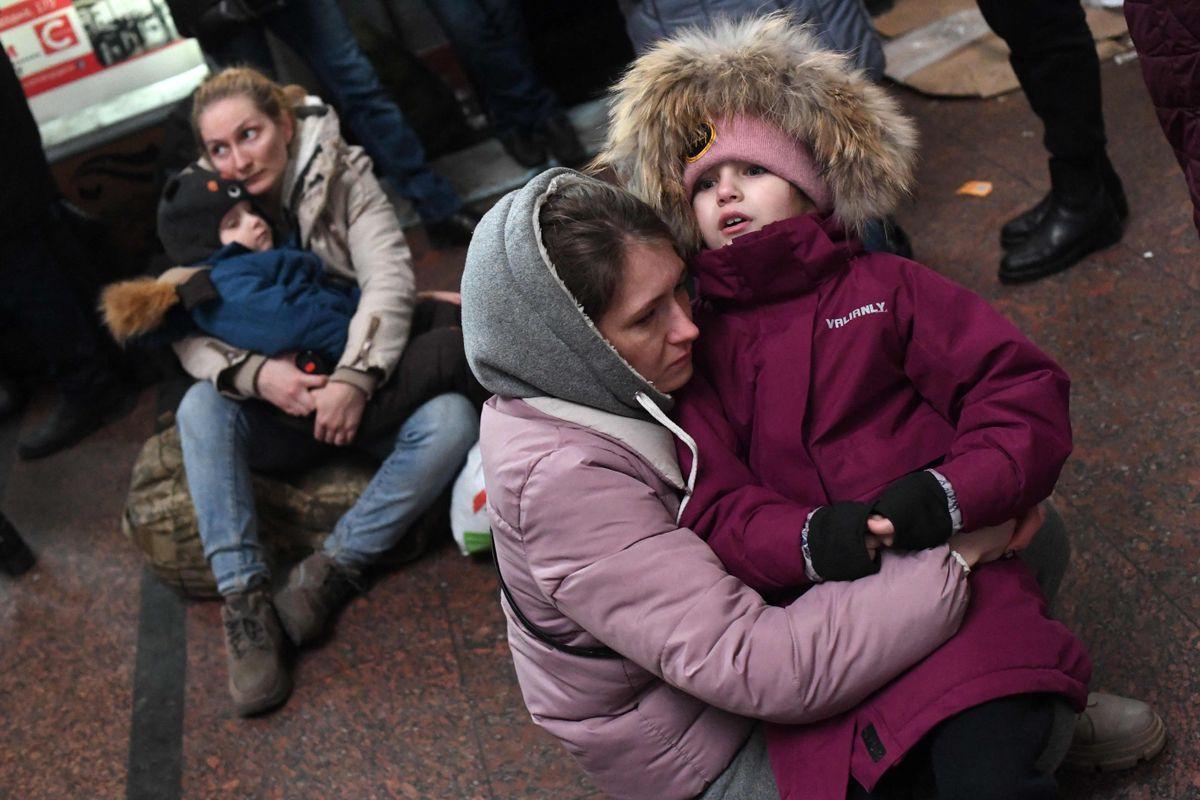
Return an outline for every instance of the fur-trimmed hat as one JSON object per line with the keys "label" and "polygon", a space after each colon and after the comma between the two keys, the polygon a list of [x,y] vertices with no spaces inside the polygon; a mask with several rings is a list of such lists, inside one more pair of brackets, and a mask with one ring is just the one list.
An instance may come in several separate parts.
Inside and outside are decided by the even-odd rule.
{"label": "fur-trimmed hat", "polygon": [[689,29],[660,42],[636,60],[612,91],[607,142],[593,163],[594,168],[612,167],[625,187],[655,208],[664,217],[686,249],[697,250],[701,242],[684,179],[687,157],[705,123],[737,116],[760,117],[807,147],[832,196],[834,213],[851,228],[892,212],[911,186],[917,135],[912,121],[901,112],[895,100],[860,71],[850,67],[846,56],[821,48],[815,37],[784,12],[739,21],[718,21],[711,29]]}
{"label": "fur-trimmed hat", "polygon": [[[195,264],[208,257],[222,246],[218,228],[220,221],[233,206],[242,201],[255,202],[241,181],[224,179],[214,172],[192,165],[167,181],[158,206],[158,235],[170,260],[179,265]],[[255,214],[263,214],[255,205]]]}

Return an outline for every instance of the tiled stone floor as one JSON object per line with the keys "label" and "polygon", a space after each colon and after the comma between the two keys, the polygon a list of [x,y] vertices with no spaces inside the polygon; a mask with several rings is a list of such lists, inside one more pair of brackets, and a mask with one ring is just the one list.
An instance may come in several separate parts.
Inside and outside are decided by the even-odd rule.
{"label": "tiled stone floor", "polygon": [[[295,693],[283,710],[258,720],[238,720],[227,704],[218,604],[200,601],[183,606],[160,592],[143,593],[139,559],[119,530],[123,493],[137,448],[153,428],[157,398],[147,390],[134,413],[70,451],[38,463],[14,461],[13,439],[48,406],[41,397],[23,419],[0,425],[1,504],[40,555],[37,569],[17,582],[0,578],[0,798],[23,800],[78,798],[550,798],[572,800],[599,796],[561,748],[528,721],[508,658],[491,564],[463,559],[449,545],[379,580],[369,594],[350,603],[330,641],[298,657]],[[999,224],[1040,197],[1045,172],[1039,125],[1020,95],[992,101],[938,101],[906,94],[903,101],[920,122],[923,144],[918,193],[901,215],[920,259],[990,298],[1072,373],[1076,449],[1056,493],[1075,544],[1072,567],[1060,593],[1059,612],[1089,643],[1095,662],[1095,686],[1146,698],[1166,717],[1172,740],[1158,761],[1119,775],[1061,776],[1066,799],[1200,798],[1200,521],[1200,417],[1200,251],[1181,177],[1156,125],[1135,63],[1103,68],[1112,158],[1125,180],[1133,211],[1123,243],[1063,275],[1015,290],[995,283]],[[150,676],[169,674],[168,659],[138,658],[139,620],[169,607],[185,621],[182,693],[135,692],[135,668]],[[454,287],[464,253],[428,254],[416,232],[420,280],[425,287]],[[957,196],[953,190],[969,178],[991,180],[996,191],[982,199]],[[172,716],[172,702],[180,708],[182,735],[168,727],[135,730],[148,715]]]}

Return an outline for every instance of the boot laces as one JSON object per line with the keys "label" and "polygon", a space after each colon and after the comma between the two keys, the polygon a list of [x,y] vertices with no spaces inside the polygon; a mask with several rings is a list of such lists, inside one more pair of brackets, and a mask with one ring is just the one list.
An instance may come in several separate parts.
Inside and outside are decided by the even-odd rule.
{"label": "boot laces", "polygon": [[266,630],[261,621],[248,614],[244,614],[225,620],[225,625],[229,646],[235,658],[240,659],[251,649],[266,649],[268,644]]}

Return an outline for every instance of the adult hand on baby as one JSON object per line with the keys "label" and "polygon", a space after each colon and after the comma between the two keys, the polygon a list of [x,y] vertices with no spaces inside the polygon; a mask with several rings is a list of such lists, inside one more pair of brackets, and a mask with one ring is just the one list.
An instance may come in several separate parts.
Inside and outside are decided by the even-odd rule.
{"label": "adult hand on baby", "polygon": [[256,379],[256,387],[260,397],[276,406],[289,415],[304,416],[312,412],[315,408],[314,400],[309,391],[326,385],[327,377],[322,375],[309,375],[296,368],[293,354],[285,354],[268,359],[261,368]]}
{"label": "adult hand on baby", "polygon": [[311,391],[317,412],[314,428],[314,437],[318,440],[336,446],[345,446],[353,440],[362,417],[367,398],[362,391],[348,383],[334,381]]}
{"label": "adult hand on baby", "polygon": [[967,533],[961,533],[951,536],[949,540],[950,549],[960,553],[971,568],[998,559],[1006,553],[1015,528],[1015,521],[1009,521],[998,526],[980,529]]}

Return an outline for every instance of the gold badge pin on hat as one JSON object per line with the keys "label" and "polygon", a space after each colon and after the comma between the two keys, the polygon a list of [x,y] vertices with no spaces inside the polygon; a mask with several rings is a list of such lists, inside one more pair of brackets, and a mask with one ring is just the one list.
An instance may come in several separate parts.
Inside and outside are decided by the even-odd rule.
{"label": "gold badge pin on hat", "polygon": [[715,128],[711,122],[703,121],[697,127],[692,139],[689,143],[685,156],[687,163],[693,163],[700,159],[712,146],[716,138]]}

